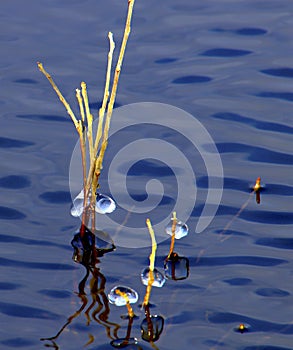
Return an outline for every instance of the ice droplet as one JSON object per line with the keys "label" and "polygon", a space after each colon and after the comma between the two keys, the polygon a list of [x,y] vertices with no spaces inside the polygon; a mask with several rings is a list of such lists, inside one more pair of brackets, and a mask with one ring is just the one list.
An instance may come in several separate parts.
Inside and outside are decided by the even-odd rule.
{"label": "ice droplet", "polygon": [[[107,214],[111,213],[116,209],[116,205],[113,199],[108,196],[103,194],[97,193],[96,196],[96,202],[95,211],[100,214]],[[83,211],[84,191],[82,190],[75,198],[72,205],[71,210],[71,215],[75,217],[78,217],[82,215]],[[87,205],[91,204],[90,203],[90,196],[89,196]]]}
{"label": "ice droplet", "polygon": [[138,293],[133,289],[126,286],[122,286],[120,285],[121,286],[116,286],[113,288],[111,290],[108,295],[109,302],[117,306],[122,306],[126,305],[126,301],[124,297],[118,293],[117,294],[117,290],[121,292],[126,294],[129,300],[129,303],[132,304],[136,303],[138,300]]}
{"label": "ice droplet", "polygon": [[[175,234],[175,239],[180,239],[184,237],[188,234],[188,226],[184,223],[180,221],[177,221],[176,225]],[[166,233],[171,236],[172,236],[172,229],[173,221],[171,218],[171,220],[167,226],[165,228]]]}
{"label": "ice droplet", "polygon": [[116,208],[116,205],[113,199],[108,196],[98,193],[97,194],[96,201],[96,205],[95,210],[97,213],[104,214],[112,213]]}
{"label": "ice droplet", "polygon": [[[153,273],[154,279],[154,283],[153,281],[152,286],[161,288],[164,284],[166,280],[162,273],[160,272],[155,268],[154,267]],[[144,285],[148,285],[150,271],[149,267],[146,267],[141,273],[141,280]]]}

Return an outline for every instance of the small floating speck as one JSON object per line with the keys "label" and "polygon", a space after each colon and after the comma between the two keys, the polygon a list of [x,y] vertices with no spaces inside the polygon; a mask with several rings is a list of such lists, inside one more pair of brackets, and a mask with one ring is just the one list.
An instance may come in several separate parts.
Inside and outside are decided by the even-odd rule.
{"label": "small floating speck", "polygon": [[119,291],[127,295],[130,304],[135,304],[138,300],[138,293],[133,289],[126,286],[114,286],[116,287],[112,288],[108,295],[109,302],[117,306],[125,306],[126,304],[126,298],[121,295],[117,292]]}
{"label": "small floating speck", "polygon": [[[164,284],[166,280],[162,273],[160,272],[155,268],[154,267],[153,274],[154,280],[152,284],[152,286],[161,288]],[[141,272],[141,280],[144,285],[148,285],[150,272],[149,266]]]}
{"label": "small floating speck", "polygon": [[[180,239],[184,237],[188,234],[188,226],[184,223],[180,221],[177,221],[176,225],[175,234],[175,239]],[[172,236],[172,229],[173,221],[171,218],[171,220],[167,226],[165,228],[166,233],[171,236]]]}
{"label": "small floating speck", "polygon": [[237,332],[241,333],[245,333],[249,331],[251,327],[250,326],[250,325],[242,323],[240,323],[239,326],[234,329]]}

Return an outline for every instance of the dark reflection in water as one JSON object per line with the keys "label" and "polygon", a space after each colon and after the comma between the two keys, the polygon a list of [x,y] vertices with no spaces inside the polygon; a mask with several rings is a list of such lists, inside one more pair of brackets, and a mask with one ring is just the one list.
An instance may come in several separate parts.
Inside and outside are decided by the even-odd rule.
{"label": "dark reflection in water", "polygon": [[[158,101],[185,109],[202,122],[220,149],[224,167],[224,193],[221,205],[210,227],[200,235],[192,233],[183,241],[176,242],[178,250],[189,249],[190,274],[187,280],[176,282],[172,267],[164,288],[151,295],[155,306],[150,315],[165,317],[164,329],[155,345],[160,349],[288,350],[292,348],[292,316],[289,311],[291,297],[290,282],[293,243],[291,237],[293,219],[289,199],[293,192],[291,176],[293,159],[290,139],[293,131],[291,114],[292,90],[292,67],[289,45],[291,39],[290,12],[291,1],[211,1],[204,2],[171,0],[158,5],[151,1],[137,2],[134,25],[123,69],[116,107],[139,101]],[[127,335],[127,321],[121,321],[117,309],[109,316],[104,286],[126,279],[140,292],[139,270],[147,264],[146,249],[117,249],[115,253],[100,258],[96,266],[71,263],[68,241],[72,239],[73,224],[68,214],[70,200],[67,185],[58,177],[68,171],[63,167],[71,158],[68,139],[74,143],[76,138],[70,120],[34,67],[37,58],[46,61],[68,99],[74,101],[72,90],[84,79],[90,88],[90,105],[95,111],[99,109],[108,44],[105,34],[112,29],[117,40],[120,34],[125,4],[111,0],[105,2],[72,0],[35,2],[15,0],[1,3],[1,30],[0,41],[5,50],[0,59],[2,86],[0,101],[2,117],[0,142],[1,162],[0,188],[2,192],[0,206],[2,279],[0,283],[1,297],[0,310],[3,315],[1,349],[23,348],[40,350],[39,337],[56,334],[66,322],[71,321],[69,326],[58,339],[43,342],[55,349],[80,349],[75,340],[84,340],[96,325],[95,342],[85,347],[91,350],[113,349],[109,342]],[[177,183],[168,181],[173,175],[165,166],[143,161],[130,169],[127,179],[135,185],[138,178],[155,178],[174,187]],[[116,155],[123,143],[150,136],[170,141],[171,130],[158,126],[149,129],[144,125],[133,129],[129,139],[120,134],[109,141]],[[182,134],[177,147],[190,158],[196,177],[198,192],[204,193],[209,185],[203,162],[201,168],[196,152]],[[240,210],[239,198],[248,195],[255,176],[261,176],[266,183],[259,206],[252,195],[251,206],[243,210],[223,235],[223,228]],[[198,200],[188,223],[192,229],[202,211],[203,201]],[[168,248],[164,243],[159,245],[158,267],[162,269]],[[129,194],[138,201],[147,197],[144,185]],[[142,314],[140,319],[133,322],[131,338],[141,331],[140,326],[146,315]],[[248,334],[240,334],[232,331],[242,322],[251,325]],[[158,209],[177,201],[168,192]],[[150,349],[152,344],[142,340],[133,349]],[[149,216],[155,223],[164,215],[155,210]],[[72,281],[76,282],[77,274],[77,295],[72,295]],[[121,326],[114,337],[116,315]],[[162,326],[159,321],[153,328],[154,333]],[[216,313],[215,308],[232,312]],[[224,236],[232,239],[219,241]],[[76,239],[76,250],[81,242]],[[105,163],[104,172],[110,167]],[[79,260],[80,252],[74,256]]]}

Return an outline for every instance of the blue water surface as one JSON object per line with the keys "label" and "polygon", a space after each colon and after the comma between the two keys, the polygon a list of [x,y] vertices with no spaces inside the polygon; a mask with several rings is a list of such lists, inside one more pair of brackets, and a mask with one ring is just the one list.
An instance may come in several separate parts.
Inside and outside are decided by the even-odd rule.
{"label": "blue water surface", "polygon": [[[139,102],[160,102],[178,107],[196,117],[209,132],[220,154],[224,172],[224,190],[220,206],[212,223],[200,234],[193,233],[205,201],[209,181],[204,162],[196,148],[184,137],[167,128],[148,125],[131,128],[109,143],[100,186],[108,195],[107,171],[115,154],[132,140],[153,137],[172,141],[184,154],[196,172],[194,183],[197,188],[196,204],[187,223],[190,229],[189,235],[174,245],[179,256],[189,258],[189,277],[179,281],[168,279],[163,288],[153,288],[151,296],[151,313],[164,317],[164,329],[153,349],[292,350],[292,293],[292,197],[293,193],[292,170],[292,71],[292,0],[249,1],[209,0],[202,2],[191,0],[157,2],[136,0],[132,28],[119,83],[116,107]],[[15,0],[2,2],[0,12],[1,71],[0,186],[1,260],[0,349],[42,349],[49,346],[56,349],[111,349],[110,340],[125,337],[128,322],[120,317],[127,310],[107,303],[107,294],[115,284],[127,285],[138,291],[142,303],[146,287],[140,283],[140,273],[147,266],[150,247],[133,249],[120,247],[101,257],[96,271],[90,271],[72,260],[73,249],[70,243],[81,221],[70,216],[69,166],[72,152],[78,138],[68,115],[46,80],[37,69],[37,61],[42,61],[76,111],[75,90],[83,80],[87,83],[91,108],[96,117],[102,98],[108,46],[107,33],[112,30],[118,51],[123,32],[127,1],[75,0]],[[146,183],[153,178],[160,179],[165,191],[157,209],[140,216],[149,217],[155,222],[171,214],[178,194],[174,170],[164,163],[151,158],[138,160],[125,175],[130,195],[139,205],[148,197]],[[140,325],[146,315],[136,304],[133,309],[138,317],[132,325],[131,336],[138,339],[138,345],[127,348],[152,349],[151,344],[141,339]],[[162,272],[170,244],[168,240],[158,244],[156,266]],[[261,203],[257,204],[251,189],[259,175],[262,181]],[[236,328],[243,322],[249,330],[242,334]],[[116,219],[125,218],[126,213],[120,208]],[[136,226],[131,217],[128,224]]]}

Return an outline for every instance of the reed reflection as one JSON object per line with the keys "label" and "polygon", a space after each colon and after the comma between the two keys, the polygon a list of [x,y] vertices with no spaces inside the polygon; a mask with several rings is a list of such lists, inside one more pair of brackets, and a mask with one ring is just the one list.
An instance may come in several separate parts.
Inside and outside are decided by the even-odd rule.
{"label": "reed reflection", "polygon": [[[108,320],[110,312],[109,303],[105,290],[106,286],[106,277],[101,273],[100,268],[96,265],[100,264],[100,259],[105,254],[115,250],[115,246],[109,235],[102,231],[96,230],[94,234],[82,225],[77,233],[75,233],[71,243],[74,250],[72,258],[75,262],[84,266],[85,270],[85,275],[79,283],[77,296],[80,299],[81,305],[73,314],[68,317],[66,322],[53,337],[41,338],[42,341],[49,341],[52,343],[44,343],[45,347],[51,347],[55,349],[59,349],[56,341],[66,328],[77,318],[83,313],[86,318],[86,324],[89,325],[93,320],[104,327],[108,338],[114,340],[118,338],[117,331],[121,326]],[[90,339],[84,346],[94,343],[95,337],[90,335]],[[88,284],[90,291],[90,296],[86,294],[85,289]]]}

